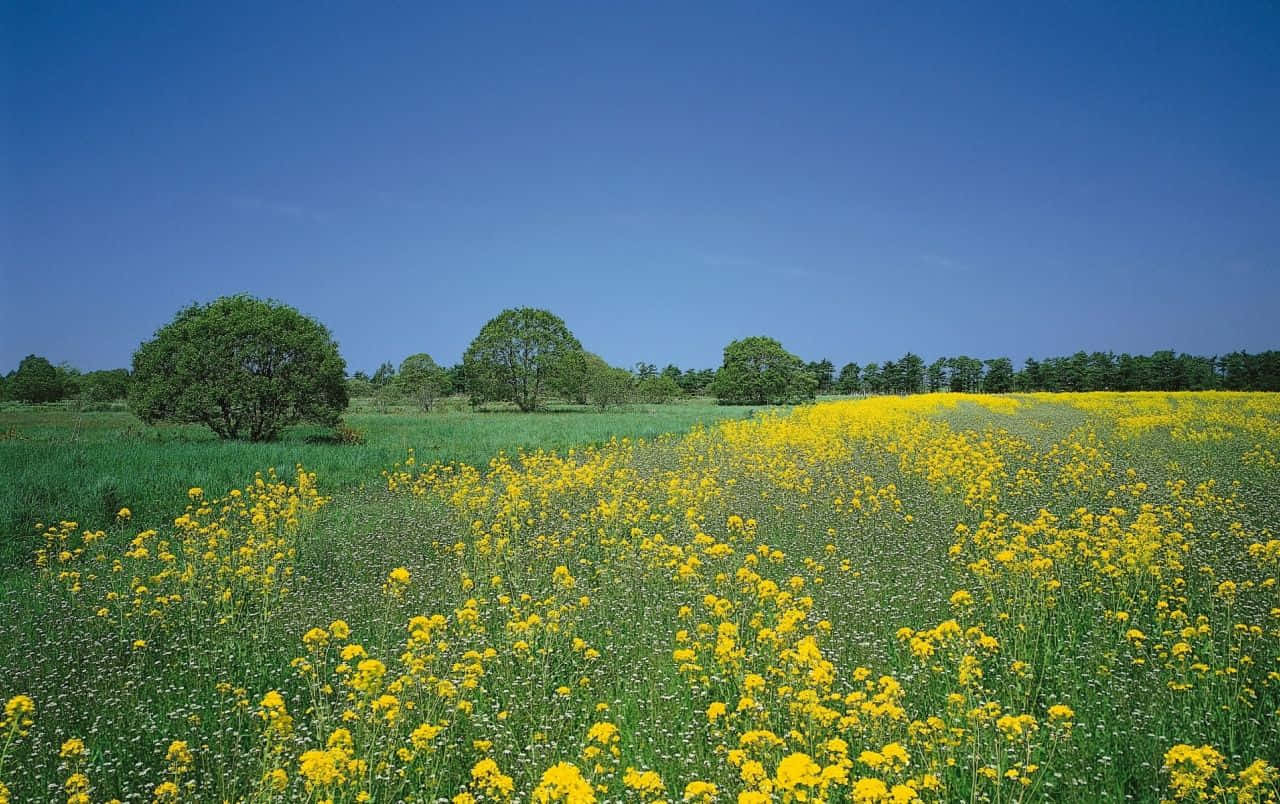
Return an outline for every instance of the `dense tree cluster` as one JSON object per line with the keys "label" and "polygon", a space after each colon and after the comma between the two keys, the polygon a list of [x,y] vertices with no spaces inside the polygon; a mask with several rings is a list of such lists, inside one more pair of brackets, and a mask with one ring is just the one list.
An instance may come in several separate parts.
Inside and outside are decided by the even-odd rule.
{"label": "dense tree cluster", "polygon": [[[1229,390],[1280,391],[1280,350],[1257,353],[1234,352],[1224,356],[1204,357],[1164,350],[1150,355],[1137,355],[1082,351],[1070,356],[1027,360],[1019,371],[1009,358],[980,359],[967,356],[941,357],[925,366],[919,356],[909,353],[896,360],[860,365],[851,362],[842,367],[832,387],[836,394],[904,394],[927,392],[1005,393],[1015,391],[1134,391]],[[821,362],[807,364],[820,386],[829,374]]]}

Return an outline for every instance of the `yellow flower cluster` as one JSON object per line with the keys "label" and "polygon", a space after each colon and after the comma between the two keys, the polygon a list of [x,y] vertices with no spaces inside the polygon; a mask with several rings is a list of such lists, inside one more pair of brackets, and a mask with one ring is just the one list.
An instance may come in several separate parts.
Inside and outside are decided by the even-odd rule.
{"label": "yellow flower cluster", "polygon": [[[260,765],[234,791],[245,800],[532,802],[887,802],[1106,798],[1137,789],[1172,800],[1275,801],[1280,740],[1280,540],[1275,536],[1280,486],[1264,455],[1280,453],[1280,401],[1263,394],[1030,395],[1004,398],[943,394],[818,404],[647,441],[620,438],[584,449],[496,456],[487,466],[420,465],[413,455],[384,474],[392,505],[432,523],[409,554],[375,559],[366,613],[340,607],[291,624],[296,658],[252,693],[228,684],[221,689],[258,735]],[[58,587],[105,608],[111,622],[195,622],[195,611],[277,612],[306,516],[324,503],[307,474],[290,487],[272,480],[216,503],[197,488],[173,538],[139,533],[121,558],[64,523],[49,529],[41,566]],[[208,758],[177,741],[168,750],[166,784],[182,787]]]}

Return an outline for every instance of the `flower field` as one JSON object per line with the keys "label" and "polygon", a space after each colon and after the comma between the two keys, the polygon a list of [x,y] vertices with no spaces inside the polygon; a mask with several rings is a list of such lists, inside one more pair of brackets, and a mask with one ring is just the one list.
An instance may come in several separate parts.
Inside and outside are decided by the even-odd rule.
{"label": "flower field", "polygon": [[126,509],[112,528],[89,531],[72,522],[44,523],[35,572],[1,617],[0,801],[425,801],[642,802],[1150,800],[1276,801],[1280,773],[1280,399],[1268,394],[1097,394],[993,397],[948,394],[824,403],[647,440],[618,439],[597,448],[496,457],[486,466],[419,464],[411,452],[364,499],[326,497],[324,476],[265,474],[227,495],[193,487],[164,529],[133,529]]}

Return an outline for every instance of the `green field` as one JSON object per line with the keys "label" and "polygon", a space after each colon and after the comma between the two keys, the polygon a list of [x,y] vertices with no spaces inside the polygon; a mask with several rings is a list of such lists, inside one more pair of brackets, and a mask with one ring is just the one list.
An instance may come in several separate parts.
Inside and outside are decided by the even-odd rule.
{"label": "green field", "polygon": [[[132,522],[45,530],[36,567],[13,572],[0,600],[0,698],[12,711],[0,726],[0,780],[18,801],[44,801],[85,790],[92,801],[407,802],[842,802],[1276,800],[1280,782],[1280,399],[1273,394],[1104,394],[880,397],[793,408],[647,441],[451,466],[403,460],[412,438],[448,424],[499,444],[564,419],[567,429],[539,431],[548,439],[590,433],[591,413],[403,416],[403,443],[384,446],[395,465],[376,466],[328,500],[324,472],[222,494],[181,485],[156,532]],[[695,407],[622,412],[616,420],[630,432],[730,410]]]}
{"label": "green field", "polygon": [[561,450],[571,446],[605,442],[612,436],[650,438],[663,433],[685,431],[695,423],[747,416],[750,410],[700,401],[656,406],[634,405],[602,412],[587,407],[557,406],[545,413],[526,415],[512,411],[472,412],[462,400],[446,400],[439,410],[424,414],[409,408],[392,408],[385,413],[357,403],[344,420],[366,437],[364,445],[333,444],[328,430],[295,426],[277,443],[221,442],[201,426],[146,426],[124,409],[83,413],[70,405],[0,406],[0,573],[28,563],[37,543],[35,524],[70,519],[90,529],[109,526],[120,508],[129,507],[137,525],[154,526],[174,517],[174,504],[193,485],[218,493],[243,484],[256,471],[274,468],[288,477],[298,462],[319,473],[326,493],[379,483],[379,471],[404,458],[409,448],[417,450],[420,460],[484,464],[497,453],[529,449]]}

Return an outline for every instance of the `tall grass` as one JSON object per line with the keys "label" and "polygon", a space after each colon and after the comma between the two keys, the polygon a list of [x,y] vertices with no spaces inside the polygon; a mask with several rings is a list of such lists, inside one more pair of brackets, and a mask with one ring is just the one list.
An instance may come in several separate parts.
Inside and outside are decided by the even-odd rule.
{"label": "tall grass", "polygon": [[439,412],[423,413],[400,407],[379,413],[367,406],[355,407],[345,421],[365,436],[364,445],[334,444],[328,431],[312,427],[292,427],[279,442],[263,444],[221,441],[199,426],[147,426],[124,410],[83,412],[69,406],[6,406],[0,414],[0,576],[30,561],[36,542],[36,525],[67,518],[93,530],[110,524],[121,507],[130,508],[135,524],[153,527],[172,517],[172,502],[194,484],[218,493],[239,485],[255,471],[274,468],[286,477],[299,462],[318,473],[328,492],[377,482],[379,471],[415,449],[423,460],[482,465],[499,452],[515,453],[519,449],[557,449],[606,441],[613,436],[648,437],[687,430],[696,423],[743,417],[749,410],[696,401],[662,406],[634,406],[602,413],[589,408],[561,406],[544,413],[522,414],[512,411],[475,412],[454,404]]}

